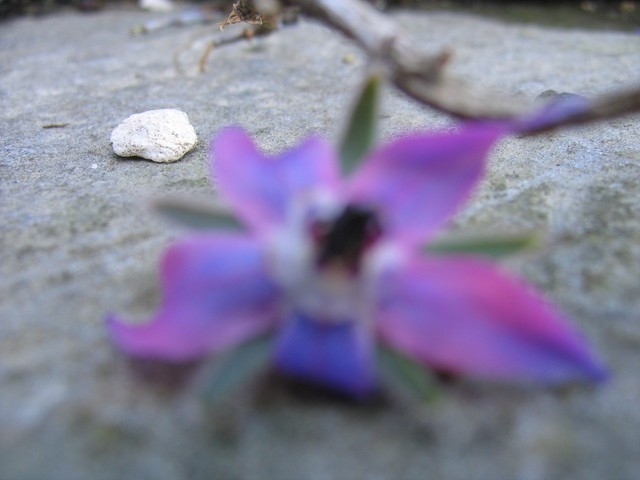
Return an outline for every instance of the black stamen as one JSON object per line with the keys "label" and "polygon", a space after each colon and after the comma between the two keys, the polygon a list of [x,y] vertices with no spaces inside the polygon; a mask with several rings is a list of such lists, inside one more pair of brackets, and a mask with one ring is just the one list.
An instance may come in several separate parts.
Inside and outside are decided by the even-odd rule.
{"label": "black stamen", "polygon": [[332,223],[327,226],[327,231],[319,239],[319,247],[317,259],[318,265],[323,266],[338,260],[351,270],[357,271],[363,251],[380,235],[380,227],[376,215],[368,209],[354,205],[348,205],[343,211]]}

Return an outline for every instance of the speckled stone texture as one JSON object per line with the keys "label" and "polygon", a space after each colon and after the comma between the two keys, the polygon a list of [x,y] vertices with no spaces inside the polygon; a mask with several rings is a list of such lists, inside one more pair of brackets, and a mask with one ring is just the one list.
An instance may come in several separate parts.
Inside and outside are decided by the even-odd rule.
{"label": "speckled stone texture", "polygon": [[[607,386],[551,392],[464,382],[445,385],[438,403],[422,406],[391,402],[355,406],[297,393],[278,384],[241,392],[215,411],[194,409],[193,399],[183,386],[188,373],[144,365],[132,365],[110,346],[102,321],[107,311],[142,319],[152,312],[159,298],[155,271],[162,248],[181,233],[146,212],[146,199],[169,192],[211,195],[205,146],[211,133],[228,124],[243,124],[265,150],[273,152],[291,146],[313,131],[335,138],[353,87],[358,84],[365,62],[355,47],[325,28],[304,22],[271,36],[213,50],[205,74],[196,73],[207,39],[220,34],[216,26],[168,29],[148,36],[130,37],[129,29],[150,16],[134,10],[107,10],[90,16],[72,12],[5,22],[0,29],[0,219],[0,476],[1,480],[222,479],[458,479],[463,480],[634,479],[640,470],[640,317],[640,118],[630,117],[531,138],[503,140],[493,154],[488,176],[471,203],[450,226],[457,232],[540,230],[548,239],[542,250],[509,261],[506,266],[527,277],[571,316],[606,359],[615,376]],[[640,36],[624,33],[568,31],[513,25],[455,13],[397,13],[397,21],[426,48],[453,48],[452,73],[505,94],[532,99],[547,89],[592,96],[640,79]],[[111,150],[109,133],[128,114],[169,106],[186,111],[202,142],[180,162],[162,165],[118,158]],[[387,90],[382,119],[383,137],[450,124],[450,120]]]}

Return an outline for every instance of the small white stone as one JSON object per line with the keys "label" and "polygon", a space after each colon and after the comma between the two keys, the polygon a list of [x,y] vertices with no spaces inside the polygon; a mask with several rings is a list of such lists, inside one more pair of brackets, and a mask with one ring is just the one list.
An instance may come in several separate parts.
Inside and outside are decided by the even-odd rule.
{"label": "small white stone", "polygon": [[176,161],[181,158],[197,144],[196,132],[189,122],[188,114],[175,109],[162,109],[149,111],[132,115],[119,124],[113,131],[111,135],[111,141],[114,152],[118,155],[124,157],[141,157],[155,162],[168,163]]}
{"label": "small white stone", "polygon": [[174,3],[170,0],[139,0],[139,7],[142,9],[154,12],[159,12],[164,13],[172,11],[174,8]]}

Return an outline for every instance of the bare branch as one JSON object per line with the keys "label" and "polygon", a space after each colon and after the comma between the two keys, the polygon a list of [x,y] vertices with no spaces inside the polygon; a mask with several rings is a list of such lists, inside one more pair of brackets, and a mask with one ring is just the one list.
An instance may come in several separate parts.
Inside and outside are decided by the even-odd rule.
{"label": "bare branch", "polygon": [[[520,124],[520,133],[533,134],[562,126],[589,122],[640,111],[640,87],[576,103],[552,102],[540,111],[520,100],[497,95],[493,92],[483,91],[445,74],[445,68],[450,56],[447,51],[435,55],[422,51],[412,39],[402,32],[392,20],[362,0],[284,0],[284,4],[297,4],[303,13],[318,20],[339,31],[359,45],[369,56],[384,66],[391,81],[397,88],[413,98],[433,108],[460,118],[477,119],[508,119],[521,116],[524,120]],[[527,119],[526,112],[535,112]]]}
{"label": "bare branch", "polygon": [[509,117],[526,111],[528,106],[520,101],[498,97],[490,92],[474,88],[461,81],[445,76],[445,67],[450,55],[447,51],[434,55],[423,51],[416,46],[416,42],[401,32],[395,22],[363,1],[357,0],[298,0],[293,2],[301,7],[302,12],[321,21],[338,30],[359,45],[371,57],[380,61],[387,69],[390,79],[400,90],[417,100],[434,108],[461,118],[500,118]]}

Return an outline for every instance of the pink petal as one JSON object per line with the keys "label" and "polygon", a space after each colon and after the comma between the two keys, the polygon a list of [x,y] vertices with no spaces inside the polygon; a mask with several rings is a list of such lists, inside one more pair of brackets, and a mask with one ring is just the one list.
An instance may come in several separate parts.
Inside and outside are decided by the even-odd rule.
{"label": "pink petal", "polygon": [[250,137],[240,127],[223,129],[211,143],[212,170],[213,178],[218,180],[220,192],[223,198],[228,201],[236,213],[254,230],[262,231],[285,221],[288,209],[293,202],[304,198],[320,188],[336,189],[339,179],[337,166],[334,154],[329,144],[321,138],[311,138],[294,148],[274,157],[266,156],[259,152]]}
{"label": "pink petal", "polygon": [[228,347],[272,328],[276,320],[279,292],[267,275],[262,251],[253,239],[236,235],[211,234],[191,237],[172,246],[166,251],[161,268],[161,278],[164,295],[161,307],[157,313],[147,324],[128,324],[115,317],[108,318],[107,324],[114,341],[121,349],[134,356],[179,361],[191,359]]}
{"label": "pink petal", "polygon": [[477,124],[464,127],[461,131],[408,136],[386,145],[372,155],[355,175],[349,186],[349,197],[352,201],[376,207],[379,212],[385,232],[410,242],[421,242],[460,208],[481,178],[484,172],[487,155],[491,147],[505,131],[506,126],[495,124]]}
{"label": "pink petal", "polygon": [[550,383],[559,383],[572,380],[601,380],[606,376],[604,368],[591,352],[580,334],[573,329],[565,319],[529,287],[515,280],[483,260],[466,257],[456,257],[447,259],[429,258],[416,260],[401,271],[389,273],[382,286],[378,331],[383,341],[424,363],[449,372],[499,379],[518,379]]}

